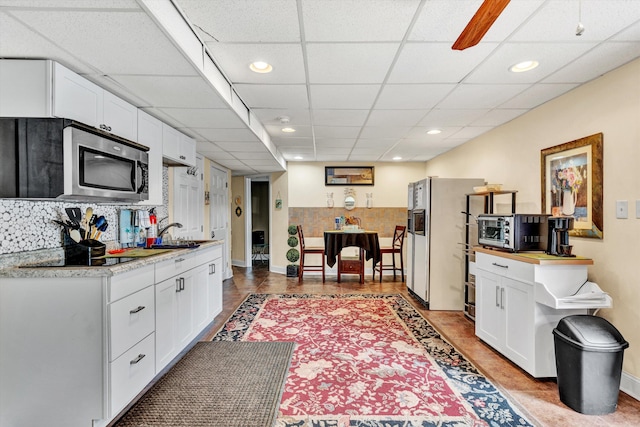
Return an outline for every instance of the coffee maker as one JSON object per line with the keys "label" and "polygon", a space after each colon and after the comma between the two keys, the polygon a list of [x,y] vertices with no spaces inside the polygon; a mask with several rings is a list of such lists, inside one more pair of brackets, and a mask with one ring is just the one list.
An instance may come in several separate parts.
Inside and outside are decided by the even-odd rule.
{"label": "coffee maker", "polygon": [[574,218],[570,217],[548,217],[548,231],[547,248],[546,253],[551,255],[569,257],[575,257],[571,253],[572,247],[569,243],[569,230],[573,229]]}

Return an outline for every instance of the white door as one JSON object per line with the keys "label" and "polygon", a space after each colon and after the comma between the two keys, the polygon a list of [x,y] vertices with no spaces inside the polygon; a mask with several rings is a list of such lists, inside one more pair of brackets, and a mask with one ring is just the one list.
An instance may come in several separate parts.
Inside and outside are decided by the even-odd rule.
{"label": "white door", "polygon": [[228,269],[228,247],[227,245],[230,240],[228,234],[228,195],[227,172],[211,166],[210,171],[210,238],[225,241],[222,252],[222,266],[223,270],[221,273],[223,280],[230,277]]}

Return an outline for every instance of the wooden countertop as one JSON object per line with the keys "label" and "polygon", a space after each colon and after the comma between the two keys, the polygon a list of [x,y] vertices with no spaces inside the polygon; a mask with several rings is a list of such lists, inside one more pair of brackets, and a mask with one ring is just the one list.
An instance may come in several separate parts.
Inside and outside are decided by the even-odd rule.
{"label": "wooden countertop", "polygon": [[495,249],[487,248],[480,246],[474,246],[473,249],[476,252],[488,254],[532,264],[547,265],[593,265],[594,263],[592,259],[580,256],[572,257],[564,257],[549,255],[543,252],[522,252],[514,253]]}

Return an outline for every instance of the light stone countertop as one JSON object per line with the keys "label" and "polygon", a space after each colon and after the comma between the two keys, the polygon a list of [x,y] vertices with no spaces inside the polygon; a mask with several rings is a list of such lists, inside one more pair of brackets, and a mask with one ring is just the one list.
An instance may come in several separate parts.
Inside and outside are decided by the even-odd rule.
{"label": "light stone countertop", "polygon": [[0,278],[61,278],[92,277],[112,276],[133,270],[142,267],[171,259],[223,244],[224,240],[212,240],[212,241],[200,244],[199,248],[187,249],[173,249],[163,253],[140,258],[135,260],[111,266],[76,266],[44,267],[35,267],[29,268],[28,264],[35,264],[48,261],[52,259],[51,257],[36,257],[25,254],[24,259],[25,261],[14,266],[0,269]]}

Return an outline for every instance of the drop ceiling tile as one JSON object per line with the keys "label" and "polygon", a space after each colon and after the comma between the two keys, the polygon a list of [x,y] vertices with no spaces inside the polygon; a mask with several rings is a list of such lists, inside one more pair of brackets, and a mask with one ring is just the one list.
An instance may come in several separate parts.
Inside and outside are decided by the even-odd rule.
{"label": "drop ceiling tile", "polygon": [[367,126],[379,127],[396,126],[414,126],[419,123],[421,119],[425,116],[425,110],[384,110],[378,109],[372,111],[367,121]]}
{"label": "drop ceiling tile", "polygon": [[398,126],[364,126],[360,135],[360,139],[375,138],[373,139],[386,138],[401,138],[405,136],[411,129],[411,127],[405,126],[404,127]]}
{"label": "drop ceiling tile", "polygon": [[530,19],[512,35],[510,41],[576,41],[575,30],[579,21],[583,23],[585,31],[579,38],[584,41],[605,40],[640,19],[640,8],[635,1],[621,0],[609,0],[605,1],[549,1],[544,4],[540,11]]}
{"label": "drop ceiling tile", "polygon": [[232,154],[238,152],[267,152],[265,146],[260,142],[236,142],[220,141],[215,144],[224,150]]}
{"label": "drop ceiling tile", "polygon": [[15,10],[10,13],[55,43],[101,72],[105,74],[141,74],[158,75],[163,74],[196,75],[196,71],[146,14],[141,11],[87,11],[68,10],[62,11],[45,11]]}
{"label": "drop ceiling tile", "polygon": [[213,143],[206,141],[204,141],[199,139],[196,141],[196,145],[197,151],[205,151],[210,153],[213,152],[223,153],[223,150],[219,147]]}
{"label": "drop ceiling tile", "polygon": [[384,150],[388,149],[396,144],[398,140],[397,138],[390,138],[386,139],[359,139],[356,143],[354,148],[363,149],[369,149],[367,148],[376,149],[380,149]]}
{"label": "drop ceiling tile", "polygon": [[184,108],[159,108],[159,110],[181,122],[185,127],[202,128],[246,128],[246,124],[239,118],[235,112],[227,109],[206,109]]}
{"label": "drop ceiling tile", "polygon": [[640,20],[620,32],[611,38],[609,41],[640,41]]}
{"label": "drop ceiling tile", "polygon": [[240,84],[235,86],[237,91],[250,108],[305,109],[309,106],[306,87],[303,85],[258,85]]}
{"label": "drop ceiling tile", "polygon": [[259,108],[253,108],[253,112],[263,125],[281,124],[281,117],[288,117],[290,121],[289,124],[293,126],[300,125],[311,125],[310,113],[308,109],[281,109]]}
{"label": "drop ceiling tile", "polygon": [[439,130],[442,131],[438,134],[431,135],[427,133],[430,128],[426,127],[415,127],[408,133],[404,139],[411,139],[420,141],[425,142],[436,141],[440,141],[446,138],[459,131],[463,126],[448,126],[444,127],[440,127]]}
{"label": "drop ceiling tile", "polygon": [[494,127],[499,126],[510,121],[519,116],[527,112],[527,109],[494,109],[477,120],[473,121],[471,124],[474,126],[489,126]]}
{"label": "drop ceiling tile", "polygon": [[460,51],[451,49],[451,43],[409,43],[404,46],[396,63],[389,77],[388,83],[458,83],[477,66],[497,47],[499,43],[484,43],[473,48]]}
{"label": "drop ceiling tile", "polygon": [[449,126],[460,126],[468,124],[478,119],[491,110],[489,109],[453,109],[449,110],[436,108],[428,112],[424,119],[420,121],[419,126],[423,126],[427,128],[443,128]]}
{"label": "drop ceiling tile", "polygon": [[455,85],[449,84],[412,84],[408,85],[386,84],[383,89],[376,104],[376,109],[429,109],[435,106],[448,94],[454,89]]}
{"label": "drop ceiling tile", "polygon": [[336,109],[332,110],[314,109],[313,112],[313,119],[314,125],[327,126],[361,126],[364,124],[370,110],[352,110]]}
{"label": "drop ceiling tile", "polygon": [[[305,72],[301,44],[270,44],[262,43],[258,44],[228,43],[208,42],[207,46],[217,64],[224,64],[224,72],[233,83],[245,83],[268,84],[285,83],[290,84],[305,83]],[[273,67],[273,71],[269,73],[256,73],[250,70],[249,65],[256,61],[263,61],[268,63]]]}
{"label": "drop ceiling tile", "polygon": [[640,56],[640,42],[605,42],[578,58],[569,63],[565,66],[542,81],[545,83],[583,83],[599,77],[607,72],[620,66]]}
{"label": "drop ceiling tile", "polygon": [[380,88],[380,85],[310,85],[311,101],[314,109],[369,109],[371,108]]}
{"label": "drop ceiling tile", "polygon": [[[248,1],[213,1],[191,0],[179,0],[179,4],[191,21],[199,30],[204,40],[213,40],[212,36],[219,42],[296,42],[300,40],[296,2],[288,0]],[[225,13],[220,13],[222,8]]]}
{"label": "drop ceiling tile", "polygon": [[331,2],[312,0],[302,0],[302,14],[304,22],[305,37],[307,41],[398,41],[402,39],[417,9],[419,0],[405,0],[398,2],[391,2],[384,0],[344,0]]}
{"label": "drop ceiling tile", "polygon": [[254,151],[256,152],[248,151],[243,151],[241,152],[234,152],[234,156],[239,160],[243,161],[248,160],[266,160],[273,161],[274,159],[270,152],[264,152]]}
{"label": "drop ceiling tile", "polygon": [[[503,84],[512,83],[536,83],[550,74],[558,68],[568,64],[595,46],[595,43],[506,43],[501,46],[484,62],[465,79],[465,83],[487,83],[492,84],[499,83]],[[528,72],[514,73],[509,70],[514,64],[535,59],[540,65],[536,68]]]}
{"label": "drop ceiling tile", "polygon": [[361,127],[348,127],[326,126],[314,126],[315,136],[318,138],[355,138],[360,131]]}
{"label": "drop ceiling tile", "polygon": [[275,161],[270,161],[261,159],[253,160],[247,159],[243,159],[242,162],[248,166],[258,170],[266,166],[271,166],[275,164]]}
{"label": "drop ceiling tile", "polygon": [[355,138],[327,138],[329,139],[321,138],[316,138],[315,141],[316,147],[334,148],[347,147],[351,148],[355,144],[356,140]]}
{"label": "drop ceiling tile", "polygon": [[449,109],[459,108],[472,109],[494,108],[527,89],[532,85],[526,84],[498,85],[481,85],[463,84],[457,86],[449,95],[438,104],[438,108]]}
{"label": "drop ceiling tile", "polygon": [[[85,8],[88,9],[140,9],[138,5],[130,0],[101,0],[97,2],[94,0],[56,0],[55,5],[56,9],[70,8],[75,9]],[[13,7],[28,8],[52,8],[52,0],[30,0],[26,3],[25,0],[0,0],[0,6],[9,8]]]}
{"label": "drop ceiling tile", "polygon": [[295,137],[285,137],[281,138],[276,138],[272,140],[278,147],[285,146],[306,146],[313,147],[313,139],[309,137],[305,138],[299,137],[301,138]]}
{"label": "drop ceiling tile", "polygon": [[246,165],[242,162],[238,160],[226,159],[215,159],[217,163],[221,164],[222,165],[231,169],[235,169],[239,167],[246,167]]}
{"label": "drop ceiling tile", "polygon": [[212,142],[216,142],[217,145],[222,146],[217,142],[254,142],[252,141],[259,142],[259,140],[255,134],[248,129],[221,129],[195,128],[194,130],[201,135],[207,140]]}
{"label": "drop ceiling tile", "polygon": [[227,104],[223,101],[214,88],[210,87],[201,77],[177,76],[156,76],[124,75],[115,75],[111,78],[127,89],[134,91],[148,102],[147,106],[159,108],[163,107],[184,108],[228,108]]}
{"label": "drop ceiling tile", "polygon": [[348,161],[348,156],[346,155],[330,154],[318,154],[316,157],[316,161],[323,162],[344,162]]}
{"label": "drop ceiling tile", "polygon": [[[289,124],[284,125],[280,124],[281,125],[266,125],[265,127],[267,131],[270,135],[272,139],[279,138],[285,138],[293,134],[297,137],[312,137],[312,131],[311,126],[301,126]],[[283,132],[282,129],[286,127],[290,127],[296,130],[293,132],[289,132],[291,133]]]}
{"label": "drop ceiling tile", "polygon": [[349,154],[353,148],[349,147],[343,147],[339,148],[333,147],[317,147],[316,150],[317,155],[324,154],[322,155],[329,154],[333,154],[340,155],[344,156]]}
{"label": "drop ceiling tile", "polygon": [[501,108],[531,109],[567,92],[578,86],[577,84],[537,84],[510,99],[506,102],[500,105]]}
{"label": "drop ceiling tile", "polygon": [[313,84],[352,83],[361,84],[382,83],[390,67],[399,46],[398,43],[358,43],[354,44],[307,44],[307,52],[309,72],[309,82]]}

